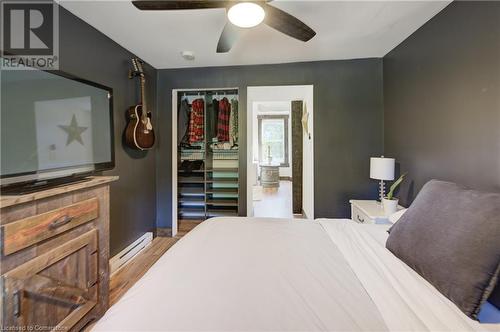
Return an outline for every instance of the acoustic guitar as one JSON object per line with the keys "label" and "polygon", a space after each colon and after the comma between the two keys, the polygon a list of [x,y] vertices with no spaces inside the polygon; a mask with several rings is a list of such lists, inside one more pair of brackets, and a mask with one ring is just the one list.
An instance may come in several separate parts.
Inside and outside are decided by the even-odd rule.
{"label": "acoustic guitar", "polygon": [[128,117],[128,124],[125,133],[126,144],[133,148],[143,150],[147,150],[153,147],[155,140],[155,136],[151,120],[152,114],[146,107],[145,84],[145,76],[141,60],[134,58],[132,60],[133,70],[129,70],[129,78],[139,77],[140,85],[140,103],[129,108],[127,113]]}

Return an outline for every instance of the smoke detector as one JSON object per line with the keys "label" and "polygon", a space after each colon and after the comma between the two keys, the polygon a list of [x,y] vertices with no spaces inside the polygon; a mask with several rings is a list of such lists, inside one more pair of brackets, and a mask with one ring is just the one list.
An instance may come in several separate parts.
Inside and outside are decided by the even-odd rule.
{"label": "smoke detector", "polygon": [[182,51],[181,54],[184,59],[188,61],[193,61],[195,59],[195,55],[194,52],[190,51]]}

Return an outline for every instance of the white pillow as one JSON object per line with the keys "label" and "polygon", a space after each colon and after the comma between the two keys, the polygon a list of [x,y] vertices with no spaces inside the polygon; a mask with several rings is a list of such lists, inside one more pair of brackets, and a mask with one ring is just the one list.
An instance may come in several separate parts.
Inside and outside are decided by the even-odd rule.
{"label": "white pillow", "polygon": [[395,224],[407,210],[408,209],[402,209],[389,216],[389,221],[393,224]]}

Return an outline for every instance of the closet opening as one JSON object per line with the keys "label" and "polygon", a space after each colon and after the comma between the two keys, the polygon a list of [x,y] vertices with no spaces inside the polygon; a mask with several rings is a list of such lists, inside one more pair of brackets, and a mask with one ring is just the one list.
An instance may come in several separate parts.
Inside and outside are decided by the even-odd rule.
{"label": "closet opening", "polygon": [[238,88],[226,88],[224,89],[181,89],[173,90],[172,165],[172,236],[189,229],[195,225],[209,218],[223,216],[240,216],[239,183],[240,159],[238,117]]}
{"label": "closet opening", "polygon": [[314,219],[313,193],[314,189],[313,123],[313,85],[306,86],[274,86],[248,87],[247,96],[247,205],[248,215],[257,217],[298,218]]}

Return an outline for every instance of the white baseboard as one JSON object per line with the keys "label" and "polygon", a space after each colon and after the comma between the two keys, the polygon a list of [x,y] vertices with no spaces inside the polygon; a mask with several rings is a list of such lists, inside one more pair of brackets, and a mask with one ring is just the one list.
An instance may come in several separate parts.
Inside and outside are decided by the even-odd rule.
{"label": "white baseboard", "polygon": [[117,272],[120,268],[124,266],[135,256],[142,250],[152,242],[153,236],[153,232],[147,232],[131,244],[124,249],[119,253],[110,259],[109,263],[110,267],[110,274]]}

